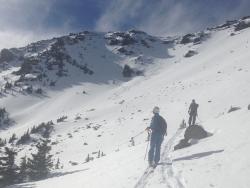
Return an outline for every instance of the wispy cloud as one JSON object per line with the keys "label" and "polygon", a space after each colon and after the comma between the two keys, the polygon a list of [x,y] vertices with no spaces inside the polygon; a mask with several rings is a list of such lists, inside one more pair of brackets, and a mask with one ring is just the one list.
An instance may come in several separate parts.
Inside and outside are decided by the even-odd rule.
{"label": "wispy cloud", "polygon": [[123,25],[127,23],[125,22],[135,18],[136,17],[138,13],[137,13],[143,5],[143,0],[135,0],[137,1],[129,0],[124,1],[122,0],[113,0],[104,12],[103,14],[97,22],[96,25],[96,30],[104,31],[115,30],[122,28]]}
{"label": "wispy cloud", "polygon": [[237,1],[231,0],[223,0],[219,1],[213,0],[192,0],[188,1],[180,0],[159,0],[155,1],[145,0],[136,0],[138,1],[130,0],[112,0],[110,4],[106,9],[96,24],[96,29],[104,31],[115,30],[128,29],[128,26],[140,29],[155,35],[173,35],[183,33],[191,32],[204,29],[208,26],[215,25],[223,22],[226,20],[240,17],[249,13],[250,3],[248,0],[241,0]]}
{"label": "wispy cloud", "polygon": [[52,6],[55,0],[45,0],[41,1],[37,0],[1,0],[0,13],[0,49],[7,48],[23,46],[33,41],[39,40],[62,34],[69,31],[70,29],[67,24],[67,21],[61,26],[57,28],[49,27],[46,22],[47,22],[47,18],[49,14],[53,11]]}
{"label": "wispy cloud", "polygon": [[248,0],[164,0],[73,0],[0,0],[0,49],[6,48],[23,46],[30,42],[51,37],[78,31],[87,30],[107,31],[114,30],[127,30],[133,28],[143,30],[151,34],[158,35],[173,35],[201,30],[208,26],[219,24],[229,19],[233,19],[245,15],[250,14],[250,1]]}

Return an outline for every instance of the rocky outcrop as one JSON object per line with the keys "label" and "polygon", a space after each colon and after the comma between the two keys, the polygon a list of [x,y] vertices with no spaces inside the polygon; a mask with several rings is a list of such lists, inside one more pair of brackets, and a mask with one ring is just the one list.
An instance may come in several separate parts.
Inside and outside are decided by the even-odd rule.
{"label": "rocky outcrop", "polygon": [[122,46],[135,44],[137,42],[134,37],[131,36],[130,33],[118,32],[114,32],[112,33],[108,33],[105,37],[105,39],[107,39],[109,45],[118,45]]}
{"label": "rocky outcrop", "polygon": [[180,41],[180,44],[190,44],[188,43],[198,44],[205,40],[209,37],[209,34],[204,32],[200,32],[198,33],[192,34],[188,34],[183,36]]}
{"label": "rocky outcrop", "polygon": [[132,69],[129,65],[125,65],[123,69],[123,73],[122,71],[123,76],[129,78],[134,76],[138,76],[143,74],[143,72],[138,70]]}
{"label": "rocky outcrop", "polygon": [[184,139],[180,140],[178,144],[174,147],[174,150],[180,149],[191,146],[192,144],[192,140],[197,140],[202,139],[207,137],[211,134],[206,131],[202,126],[197,125],[193,125],[188,127],[187,128],[185,131],[184,135]]}
{"label": "rocky outcrop", "polygon": [[202,139],[207,137],[208,136],[208,132],[201,126],[197,125],[192,125],[188,127],[187,128],[185,132],[184,137],[186,140],[195,139]]}
{"label": "rocky outcrop", "polygon": [[14,60],[15,56],[10,50],[6,49],[2,49],[0,53],[0,63],[6,62],[10,62],[10,61]]}
{"label": "rocky outcrop", "polygon": [[242,109],[239,107],[234,107],[232,105],[228,111],[228,113],[229,113]]}
{"label": "rocky outcrop", "polygon": [[243,19],[239,21],[235,26],[235,31],[239,31],[250,27],[250,17],[243,17],[245,18],[241,18]]}
{"label": "rocky outcrop", "polygon": [[186,57],[191,57],[197,54],[198,54],[198,52],[194,50],[190,50],[183,56]]}

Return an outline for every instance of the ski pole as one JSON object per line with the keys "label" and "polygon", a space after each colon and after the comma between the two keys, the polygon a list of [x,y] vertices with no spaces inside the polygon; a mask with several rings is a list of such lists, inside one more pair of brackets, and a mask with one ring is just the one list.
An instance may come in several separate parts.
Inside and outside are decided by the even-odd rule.
{"label": "ski pole", "polygon": [[198,116],[197,114],[197,118],[200,122],[201,124],[202,122]]}
{"label": "ski pole", "polygon": [[150,140],[151,135],[148,131],[148,141],[146,149],[146,153],[145,154],[144,159],[145,161],[148,151],[148,147]]}
{"label": "ski pole", "polygon": [[141,131],[141,132],[134,136],[133,137],[133,138],[137,137],[145,132],[143,131]]}

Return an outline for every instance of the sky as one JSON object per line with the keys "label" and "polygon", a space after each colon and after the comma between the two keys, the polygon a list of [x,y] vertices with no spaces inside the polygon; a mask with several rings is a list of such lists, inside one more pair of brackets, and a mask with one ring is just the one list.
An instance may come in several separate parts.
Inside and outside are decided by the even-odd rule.
{"label": "sky", "polygon": [[71,32],[78,32],[86,30],[107,32],[108,31],[123,31],[131,29],[137,29],[142,30],[150,34],[160,36],[170,36],[184,34],[191,32],[199,31],[205,29],[209,26],[214,26],[223,23],[227,20],[237,19],[243,16],[250,15],[250,0],[0,0],[0,49],[5,48],[18,47],[26,45],[31,42],[39,40],[67,34]]}

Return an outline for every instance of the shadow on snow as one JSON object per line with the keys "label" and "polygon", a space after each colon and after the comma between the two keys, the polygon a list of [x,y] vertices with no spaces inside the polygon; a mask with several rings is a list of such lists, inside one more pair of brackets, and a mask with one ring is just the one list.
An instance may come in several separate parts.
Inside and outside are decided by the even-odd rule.
{"label": "shadow on snow", "polygon": [[177,161],[188,160],[198,159],[204,157],[205,157],[218,153],[224,152],[224,150],[214,150],[216,151],[212,151],[206,152],[198,153],[187,156],[174,159],[173,162]]}

